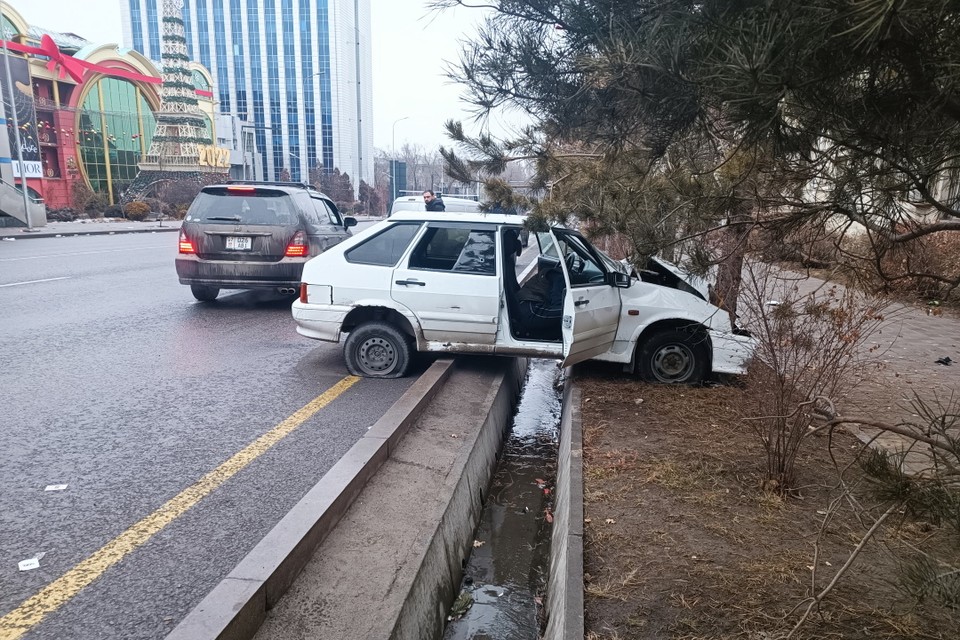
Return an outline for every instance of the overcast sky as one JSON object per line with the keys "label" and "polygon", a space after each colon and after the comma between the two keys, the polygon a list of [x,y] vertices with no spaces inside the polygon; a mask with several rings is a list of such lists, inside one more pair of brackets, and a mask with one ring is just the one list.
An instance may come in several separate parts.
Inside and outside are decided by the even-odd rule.
{"label": "overcast sky", "polygon": [[[378,149],[389,149],[396,120],[395,132],[396,148],[408,142],[435,148],[442,144],[450,145],[442,130],[443,122],[451,117],[467,123],[471,116],[460,100],[462,88],[452,84],[443,76],[444,62],[458,59],[459,42],[473,34],[481,15],[479,10],[456,9],[437,13],[427,10],[427,0],[371,0],[372,23],[374,143]],[[29,22],[52,30],[73,32],[98,43],[123,41],[118,0],[16,0],[10,3]],[[498,116],[489,126],[495,135],[520,128],[516,113]],[[479,132],[479,125],[467,124],[467,131]]]}

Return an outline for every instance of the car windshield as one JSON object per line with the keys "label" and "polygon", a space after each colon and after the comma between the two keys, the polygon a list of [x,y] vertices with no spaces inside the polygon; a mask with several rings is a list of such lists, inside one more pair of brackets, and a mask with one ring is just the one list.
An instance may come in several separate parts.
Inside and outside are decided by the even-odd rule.
{"label": "car windshield", "polygon": [[280,225],[296,224],[297,218],[295,206],[290,196],[283,192],[266,189],[246,190],[232,190],[228,188],[201,192],[193,202],[184,221],[217,224]]}

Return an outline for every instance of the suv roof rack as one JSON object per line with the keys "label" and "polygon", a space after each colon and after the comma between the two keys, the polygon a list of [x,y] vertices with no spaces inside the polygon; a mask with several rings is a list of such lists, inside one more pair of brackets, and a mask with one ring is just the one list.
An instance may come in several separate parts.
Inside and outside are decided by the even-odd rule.
{"label": "suv roof rack", "polygon": [[246,184],[253,185],[276,186],[297,187],[317,191],[316,187],[310,184],[302,182],[261,181],[229,179],[224,184]]}

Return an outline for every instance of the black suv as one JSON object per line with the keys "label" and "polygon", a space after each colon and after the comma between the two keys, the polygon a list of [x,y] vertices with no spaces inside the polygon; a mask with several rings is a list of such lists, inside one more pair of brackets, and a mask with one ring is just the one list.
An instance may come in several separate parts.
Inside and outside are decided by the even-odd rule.
{"label": "black suv", "polygon": [[358,223],[354,217],[343,217],[329,198],[312,187],[298,183],[244,181],[204,187],[188,209],[181,228],[176,268],[180,283],[190,286],[195,298],[202,301],[213,301],[222,289],[273,289],[284,295],[298,294],[303,263],[353,234],[348,229]]}

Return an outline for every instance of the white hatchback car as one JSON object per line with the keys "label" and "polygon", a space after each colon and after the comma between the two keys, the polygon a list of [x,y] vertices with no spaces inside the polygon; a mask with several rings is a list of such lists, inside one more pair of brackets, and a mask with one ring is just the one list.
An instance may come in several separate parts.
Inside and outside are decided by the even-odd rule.
{"label": "white hatchback car", "polygon": [[[684,280],[669,266],[653,260],[637,277],[590,244],[579,232],[558,226],[537,234],[528,254],[540,249],[518,280],[516,261],[521,249],[517,239],[523,219],[504,214],[402,212],[368,228],[310,260],[303,269],[300,297],[291,308],[298,332],[306,337],[333,342],[344,340],[344,358],[351,374],[368,377],[401,377],[408,371],[414,352],[490,354],[558,358],[565,366],[592,358],[616,362],[650,382],[698,383],[712,373],[742,374],[753,349],[753,340],[732,328],[728,314],[705,300],[702,291]],[[532,328],[523,308],[527,285],[554,272],[560,291],[555,314]]]}

